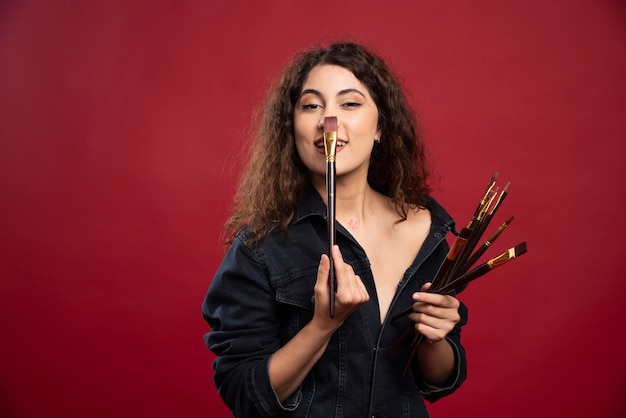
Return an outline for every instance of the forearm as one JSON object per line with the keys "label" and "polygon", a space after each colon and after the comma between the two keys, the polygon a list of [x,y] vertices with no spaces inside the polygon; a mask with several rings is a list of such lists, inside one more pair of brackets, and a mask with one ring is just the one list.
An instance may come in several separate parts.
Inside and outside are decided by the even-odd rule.
{"label": "forearm", "polygon": [[432,385],[441,385],[448,381],[455,369],[455,358],[454,351],[447,338],[436,342],[432,342],[424,341],[421,346],[418,352],[418,366],[423,380]]}
{"label": "forearm", "polygon": [[319,327],[313,321],[304,327],[286,344],[276,352],[272,356],[269,363],[269,375],[271,383],[278,397],[281,402],[285,401],[288,397],[294,393],[311,369],[323,354],[333,333],[333,330],[325,330]]}

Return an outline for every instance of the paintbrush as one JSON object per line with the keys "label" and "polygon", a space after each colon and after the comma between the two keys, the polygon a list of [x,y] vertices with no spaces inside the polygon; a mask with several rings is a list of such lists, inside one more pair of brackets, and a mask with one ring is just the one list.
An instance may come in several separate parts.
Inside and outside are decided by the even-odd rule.
{"label": "paintbrush", "polygon": [[456,259],[466,244],[472,233],[472,230],[467,227],[464,227],[454,241],[447,255],[434,278],[431,285],[432,291],[435,291],[440,285],[444,283],[450,269],[456,261]]}
{"label": "paintbrush", "polygon": [[[500,194],[494,189],[499,173],[494,172],[478,205],[469,223],[461,231],[453,243],[447,255],[434,278],[428,292],[439,293],[440,289],[445,287],[450,281],[466,273],[469,269],[503,231],[514,218],[510,219],[483,244],[476,253],[472,254],[489,223],[507,195],[510,183],[508,183]],[[412,304],[393,316],[392,322],[412,312]]]}
{"label": "paintbrush", "polygon": [[508,190],[510,186],[510,182],[508,182],[493,205],[489,210],[489,215],[493,216],[504,200],[508,194]]}
{"label": "paintbrush", "polygon": [[336,213],[335,215],[336,203],[335,189],[336,185],[336,167],[335,163],[337,140],[337,118],[333,116],[324,118],[324,141],[326,160],[326,181],[327,203],[328,248],[330,261],[329,282],[330,306],[330,317],[334,319],[335,309],[335,304],[336,282],[332,249],[336,242]]}
{"label": "paintbrush", "polygon": [[[527,249],[525,241],[467,272],[479,259],[507,227],[515,217],[511,217],[502,225],[475,251],[475,247],[481,239],[491,220],[507,195],[510,182],[506,185],[502,192],[498,193],[498,188],[494,189],[498,175],[496,171],[492,176],[482,197],[470,221],[455,240],[436,274],[428,291],[445,295],[453,292],[457,292],[474,280],[494,269],[526,253]],[[408,372],[412,361],[424,339],[423,335],[415,333],[410,344],[411,350],[403,372],[403,376]],[[390,346],[389,353],[397,348],[410,334],[415,325],[411,323],[394,343]],[[393,321],[413,312],[413,304],[391,317]]]}
{"label": "paintbrush", "polygon": [[471,221],[468,225],[468,227],[473,228],[473,224],[475,224],[479,219],[481,212],[484,212],[486,206],[490,198],[492,190],[496,183],[496,179],[498,178],[499,174],[498,172],[494,172],[487,186],[486,190],[477,207]]}
{"label": "paintbrush", "polygon": [[510,248],[506,251],[451,281],[439,290],[439,293],[446,294],[466,285],[470,282],[497,268],[526,253],[527,251],[527,245],[525,241],[515,246]]}
{"label": "paintbrush", "polygon": [[[505,252],[445,285],[439,289],[438,293],[445,294],[449,293],[463,286],[487,273],[492,270],[526,253],[527,249],[526,241],[509,249]],[[419,347],[423,343],[424,335],[416,333],[412,339],[411,344],[411,351],[402,373],[402,376],[405,376],[409,369],[412,361]],[[405,331],[392,347],[395,349],[408,335],[410,329],[413,328],[413,324]]]}
{"label": "paintbrush", "polygon": [[468,228],[472,231],[465,245],[456,259],[455,262],[446,278],[446,283],[451,277],[455,277],[466,272],[459,270],[464,265],[471,254],[483,233],[487,223],[489,222],[489,209],[497,196],[497,192],[491,186],[482,199],[472,220],[468,225]]}
{"label": "paintbrush", "polygon": [[465,264],[460,270],[466,272],[473,266],[486,251],[495,241],[514,219],[516,215],[513,215],[502,224],[470,257]]}
{"label": "paintbrush", "polygon": [[[456,267],[454,276],[457,277],[467,272],[482,254],[486,248],[480,247],[479,250],[479,254],[475,257],[474,255],[470,255],[482,237],[484,233],[504,199],[507,196],[510,183],[507,183],[502,192],[498,195],[497,191],[491,191],[491,196],[484,207],[484,212],[479,215],[478,220],[475,224],[476,232],[470,239],[466,247],[468,251],[462,254]],[[498,233],[495,238],[500,234]]]}

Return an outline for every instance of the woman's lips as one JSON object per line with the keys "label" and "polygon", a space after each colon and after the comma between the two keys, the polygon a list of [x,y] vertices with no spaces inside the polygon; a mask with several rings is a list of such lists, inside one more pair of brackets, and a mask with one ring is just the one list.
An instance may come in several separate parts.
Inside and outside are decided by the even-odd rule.
{"label": "woman's lips", "polygon": [[[324,142],[323,138],[321,139],[316,140],[314,144],[318,153],[325,155],[325,151]],[[336,148],[336,153],[339,153],[348,143],[348,142],[338,138]]]}

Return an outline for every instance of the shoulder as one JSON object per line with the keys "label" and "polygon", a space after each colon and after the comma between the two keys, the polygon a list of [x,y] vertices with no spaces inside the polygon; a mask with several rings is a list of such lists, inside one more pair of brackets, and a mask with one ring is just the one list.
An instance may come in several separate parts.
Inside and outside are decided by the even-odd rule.
{"label": "shoulder", "polygon": [[424,223],[431,224],[431,212],[429,207],[425,206],[413,205],[409,205],[407,209],[407,219],[408,223]]}
{"label": "shoulder", "polygon": [[445,209],[433,198],[428,196],[424,205],[408,205],[406,209],[407,216],[406,221],[399,223],[404,224],[403,228],[411,233],[421,233],[422,237],[430,232],[443,231],[451,231],[456,234],[455,227],[455,222]]}
{"label": "shoulder", "polygon": [[431,196],[427,196],[426,201],[426,207],[431,214],[432,222],[438,224],[444,225],[449,227],[450,229],[454,229],[455,221],[446,210],[436,199]]}

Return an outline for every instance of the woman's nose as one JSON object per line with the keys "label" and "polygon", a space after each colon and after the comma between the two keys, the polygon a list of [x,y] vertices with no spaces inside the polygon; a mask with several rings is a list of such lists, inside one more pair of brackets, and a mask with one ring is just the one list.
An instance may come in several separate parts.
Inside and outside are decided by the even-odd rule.
{"label": "woman's nose", "polygon": [[[333,116],[334,115],[329,115],[323,114],[319,122],[318,123],[318,129],[324,130],[324,122],[325,118],[329,116]],[[337,122],[337,127],[339,124],[339,120],[337,119],[336,118]]]}

